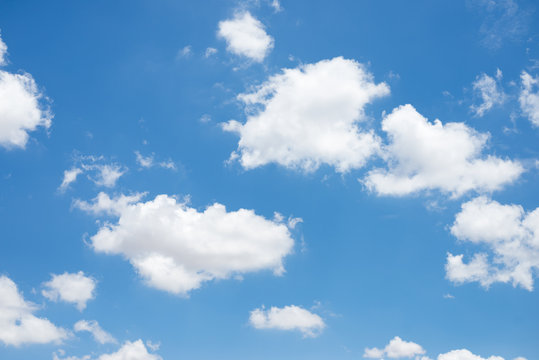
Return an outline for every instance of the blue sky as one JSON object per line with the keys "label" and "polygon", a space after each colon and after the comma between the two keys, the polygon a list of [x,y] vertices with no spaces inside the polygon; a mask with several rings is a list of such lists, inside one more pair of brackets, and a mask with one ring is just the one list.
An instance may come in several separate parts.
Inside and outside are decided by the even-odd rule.
{"label": "blue sky", "polygon": [[539,28],[536,3],[529,0],[403,1],[168,1],[0,1],[0,359],[104,360],[211,359],[299,359],[538,360],[539,315],[536,277],[539,273]]}

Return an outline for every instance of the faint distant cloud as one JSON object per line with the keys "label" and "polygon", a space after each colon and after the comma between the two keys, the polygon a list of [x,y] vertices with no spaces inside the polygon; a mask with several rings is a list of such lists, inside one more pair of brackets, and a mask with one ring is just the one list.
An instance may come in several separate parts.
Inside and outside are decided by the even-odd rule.
{"label": "faint distant cloud", "polygon": [[191,56],[193,51],[191,45],[187,45],[182,48],[177,52],[176,59],[186,58]]}
{"label": "faint distant cloud", "polygon": [[519,6],[515,0],[467,0],[467,5],[484,17],[479,30],[482,36],[482,44],[486,47],[494,50],[500,48],[505,40],[518,41],[527,33],[532,11],[523,9]]}
{"label": "faint distant cloud", "polygon": [[205,51],[204,57],[207,58],[208,58],[216,54],[217,54],[218,50],[217,49],[212,47],[208,47]]}
{"label": "faint distant cloud", "polygon": [[448,294],[444,294],[443,297],[443,298],[448,299],[455,299],[455,298],[452,294],[446,293]]}
{"label": "faint distant cloud", "polygon": [[209,114],[204,114],[200,117],[199,121],[202,123],[206,123],[210,122],[212,118],[211,117]]}

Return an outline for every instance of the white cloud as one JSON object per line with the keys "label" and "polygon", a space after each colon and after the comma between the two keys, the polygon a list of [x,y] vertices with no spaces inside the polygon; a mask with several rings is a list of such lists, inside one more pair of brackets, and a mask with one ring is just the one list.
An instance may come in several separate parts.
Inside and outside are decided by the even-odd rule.
{"label": "white cloud", "polygon": [[85,309],[87,302],[95,297],[94,293],[96,285],[96,280],[90,277],[85,276],[83,272],[79,271],[78,273],[68,273],[66,272],[60,275],[53,274],[51,280],[43,284],[45,288],[42,292],[43,296],[52,301],[62,301],[75,304],[78,310],[81,311]]}
{"label": "white cloud", "polygon": [[112,343],[117,343],[116,339],[110,334],[102,329],[99,325],[97,321],[93,320],[88,321],[86,320],[81,320],[74,324],[74,332],[80,332],[85,331],[90,332],[95,340],[96,341],[101,344]]}
{"label": "white cloud", "polygon": [[16,285],[12,280],[5,276],[0,276],[0,341],[7,345],[19,346],[23,344],[34,344],[57,343],[68,337],[68,332],[65,330],[56,326],[48,320],[44,318],[38,318],[32,314],[38,309],[34,304],[25,301],[22,295],[18,290]]}
{"label": "white cloud", "polygon": [[117,352],[110,354],[105,354],[100,356],[97,360],[163,360],[159,355],[149,353],[141,339],[133,342],[127,341]]}
{"label": "white cloud", "polygon": [[204,57],[207,58],[208,58],[216,54],[217,54],[218,50],[217,49],[212,47],[208,47],[205,51]]}
{"label": "white cloud", "polygon": [[119,165],[115,164],[103,164],[101,165],[96,165],[97,172],[97,176],[93,180],[97,185],[111,188],[115,186],[117,181],[126,171],[124,168]]}
{"label": "white cloud", "polygon": [[62,182],[59,188],[60,191],[64,191],[68,188],[71,183],[75,182],[79,174],[80,174],[84,171],[78,168],[71,168],[73,169],[65,170],[64,173],[64,177]]}
{"label": "white cloud", "polygon": [[255,18],[247,11],[236,13],[233,19],[225,20],[218,23],[218,36],[226,41],[227,45],[227,50],[232,53],[237,55],[244,56],[256,62],[262,62],[274,46],[274,39],[266,33],[264,25],[259,20]]}
{"label": "white cloud", "polygon": [[168,169],[173,170],[177,169],[175,163],[171,160],[163,161],[159,162],[155,162],[154,154],[153,154],[146,156],[141,155],[140,152],[136,151],[135,150],[136,160],[139,165],[140,166],[144,168],[151,168],[157,165],[157,166]]}
{"label": "white cloud", "polygon": [[485,253],[476,253],[468,263],[464,263],[462,255],[456,255],[448,254],[446,269],[448,279],[455,283],[478,282],[483,286],[488,288],[492,283],[499,282],[506,283],[511,282],[514,287],[518,285],[529,291],[533,290],[534,275],[539,269],[539,208],[527,213],[520,205],[504,205],[484,197],[478,197],[462,205],[462,210],[457,214],[450,231],[457,239],[480,245],[485,249],[490,250],[492,258],[489,262],[489,255]]}
{"label": "white cloud", "polygon": [[363,181],[366,186],[380,195],[401,196],[427,190],[437,190],[458,197],[470,191],[489,192],[499,189],[517,179],[524,170],[519,162],[499,158],[492,155],[481,156],[489,138],[489,134],[477,132],[463,123],[443,123],[439,119],[431,123],[410,105],[405,105],[397,108],[383,119],[382,128],[387,134],[390,142],[383,150],[389,168],[371,170]]}
{"label": "white cloud", "polygon": [[294,242],[287,226],[275,220],[268,220],[250,210],[243,209],[228,212],[223,204],[215,203],[201,212],[167,195],[160,195],[146,202],[139,201],[142,195],[122,196],[112,199],[101,192],[92,204],[81,201],[75,202],[75,206],[95,214],[103,213],[118,217],[116,225],[108,222],[90,239],[94,251],[110,254],[121,254],[129,260],[149,286],[176,294],[187,295],[189,291],[199,288],[203,282],[215,279],[227,279],[234,275],[263,270],[271,270],[278,275],[284,273],[283,258],[291,253]]}
{"label": "white cloud", "polygon": [[192,55],[192,49],[191,45],[187,45],[179,50],[176,56],[177,59],[184,58],[186,58]]}
{"label": "white cloud", "polygon": [[0,146],[7,148],[25,148],[29,137],[28,133],[36,130],[39,126],[48,129],[51,125],[53,116],[47,107],[42,104],[43,96],[31,75],[26,73],[20,74],[13,74],[0,70]]}
{"label": "white cloud", "polygon": [[293,305],[285,306],[283,308],[273,307],[267,310],[263,307],[251,311],[249,320],[252,326],[258,329],[295,330],[301,332],[304,337],[315,337],[319,335],[326,326],[322,318],[316,314],[312,313],[306,309]]}
{"label": "white cloud", "polygon": [[389,358],[412,358],[421,355],[425,354],[425,350],[418,344],[411,342],[404,341],[400,337],[396,336],[386,345],[384,349],[372,348],[366,348],[363,357],[368,358],[376,358],[380,359],[386,356]]}
{"label": "white cloud", "polygon": [[5,57],[7,53],[7,46],[3,40],[0,32],[0,66],[6,65],[7,61],[6,61]]}
{"label": "white cloud", "polygon": [[271,1],[270,6],[275,10],[273,11],[278,12],[282,11],[282,7],[279,0],[269,0]]}
{"label": "white cloud", "polygon": [[240,137],[237,151],[231,155],[231,159],[238,158],[243,168],[250,169],[270,163],[276,163],[289,168],[297,168],[306,171],[313,171],[323,164],[332,166],[341,173],[363,166],[366,160],[379,149],[379,140],[373,131],[363,131],[358,126],[358,122],[365,120],[364,106],[376,98],[389,94],[389,88],[385,83],[375,84],[372,75],[360,64],[355,61],[339,57],[329,60],[324,60],[314,64],[303,65],[293,69],[283,69],[282,73],[273,76],[251,93],[242,94],[237,97],[246,105],[248,118],[245,124],[232,120],[222,125],[224,130],[237,133]]}
{"label": "white cloud", "polygon": [[539,91],[538,87],[539,83],[539,78],[533,77],[529,74],[527,72],[523,71],[521,75],[522,86],[519,98],[520,106],[523,112],[529,119],[534,126],[539,127]]}
{"label": "white cloud", "polygon": [[497,356],[491,356],[487,358],[482,357],[477,355],[475,355],[468,350],[464,349],[454,350],[447,353],[438,355],[438,360],[505,360],[501,357]]}
{"label": "white cloud", "polygon": [[501,70],[497,69],[496,79],[485,74],[484,73],[477,77],[472,85],[475,92],[478,93],[481,98],[482,102],[480,105],[473,105],[470,107],[476,116],[480,117],[495,106],[503,104],[505,101],[506,96],[502,89],[500,89],[496,80],[500,80],[502,76]]}

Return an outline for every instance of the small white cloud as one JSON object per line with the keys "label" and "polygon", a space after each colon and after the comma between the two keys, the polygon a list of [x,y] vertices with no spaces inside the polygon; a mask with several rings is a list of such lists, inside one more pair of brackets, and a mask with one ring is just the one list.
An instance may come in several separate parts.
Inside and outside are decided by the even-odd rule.
{"label": "small white cloud", "polygon": [[478,105],[473,105],[470,107],[476,116],[481,117],[488,111],[497,105],[501,105],[505,102],[506,96],[502,89],[501,90],[498,83],[502,77],[501,69],[497,69],[496,79],[493,78],[483,73],[475,79],[472,85],[475,92],[481,97],[482,103]]}
{"label": "small white cloud", "polygon": [[75,206],[95,214],[101,213],[119,218],[117,223],[106,222],[97,233],[90,238],[90,244],[96,252],[122,255],[126,257],[149,286],[176,294],[187,295],[191,290],[199,288],[203,282],[215,279],[225,279],[246,273],[264,270],[271,270],[277,275],[284,273],[283,258],[292,252],[294,241],[286,224],[268,220],[250,210],[227,211],[224,205],[215,203],[201,212],[167,195],[160,195],[146,202],[139,201],[142,195],[122,196],[113,199],[101,192],[92,204],[76,200]]}
{"label": "small white cloud", "polygon": [[154,163],[154,159],[153,155],[146,156],[146,157],[141,155],[139,151],[135,151],[136,159],[137,162],[141,167],[148,168],[152,167]]}
{"label": "small white cloud", "polygon": [[101,165],[96,165],[97,170],[98,170],[96,178],[92,180],[98,185],[111,188],[115,186],[117,181],[126,171],[122,166],[115,164],[103,164]]}
{"label": "small white cloud", "polygon": [[321,317],[301,307],[290,305],[282,308],[272,307],[267,310],[263,307],[251,311],[249,321],[252,326],[257,329],[271,329],[291,331],[300,331],[304,337],[316,337],[322,332],[326,325]]}
{"label": "small white cloud", "polygon": [[192,49],[191,45],[188,45],[178,50],[176,57],[177,59],[190,57],[192,54]]}
{"label": "small white cloud", "polygon": [[48,320],[44,318],[38,318],[33,313],[37,310],[37,306],[29,302],[25,301],[22,295],[18,290],[16,285],[12,280],[5,276],[0,276],[0,341],[6,345],[19,346],[25,344],[35,344],[58,343],[68,337],[68,332],[65,330],[56,326]]}
{"label": "small white cloud", "polygon": [[218,23],[218,37],[224,39],[227,44],[227,50],[232,53],[237,55],[246,57],[257,62],[262,62],[274,46],[274,39],[266,33],[264,25],[259,20],[255,18],[248,11],[236,13],[233,19],[225,20]]}
{"label": "small white cloud", "polygon": [[482,357],[474,354],[466,349],[462,349],[458,350],[454,350],[444,354],[440,354],[437,359],[440,360],[505,360],[501,357],[497,356],[491,356],[487,358]]}
{"label": "small white cloud", "polygon": [[208,123],[210,122],[212,118],[211,119],[211,115],[207,114],[203,114],[200,118],[199,121],[203,123]]}
{"label": "small white cloud", "polygon": [[437,190],[458,198],[469,191],[490,192],[497,190],[519,178],[524,169],[519,162],[500,158],[492,155],[482,156],[482,152],[489,138],[489,133],[480,133],[462,123],[443,123],[439,119],[431,123],[410,105],[405,105],[397,108],[383,119],[382,128],[387,134],[390,142],[384,148],[384,156],[388,165],[387,169],[377,168],[369,171],[363,182],[371,190],[375,191],[380,195],[402,196],[422,191]]}
{"label": "small white cloud", "polygon": [[364,107],[374,99],[389,94],[389,87],[384,83],[375,84],[372,75],[360,64],[355,61],[339,57],[312,64],[303,65],[293,69],[283,69],[282,73],[272,76],[263,84],[255,88],[253,92],[239,95],[238,99],[246,105],[247,121],[245,125],[233,120],[222,125],[224,130],[238,134],[240,138],[237,151],[232,154],[230,160],[237,159],[245,169],[251,169],[271,163],[275,163],[290,168],[313,171],[324,164],[334,167],[340,174],[359,168],[379,149],[379,139],[373,131],[360,129],[358,123],[365,120]]}
{"label": "small white cloud", "polygon": [[539,78],[537,77],[533,77],[529,74],[527,72],[523,71],[521,75],[522,86],[519,98],[520,106],[522,111],[528,118],[535,127],[539,127]]}
{"label": "small white cloud", "polygon": [[270,6],[275,10],[273,11],[278,12],[282,11],[282,7],[279,0],[269,0],[271,1]]}
{"label": "small white cloud", "polygon": [[396,336],[382,349],[374,348],[366,348],[363,357],[368,358],[373,358],[382,359],[385,355],[389,358],[410,358],[417,357],[424,354],[426,352],[420,345],[413,342],[408,342],[401,339],[400,337]]}
{"label": "small white cloud", "polygon": [[142,340],[139,340],[132,342],[127,341],[117,352],[109,354],[104,354],[99,357],[98,360],[163,360],[159,355],[149,353],[144,344]]}
{"label": "small white cloud", "polygon": [[453,294],[446,293],[448,294],[444,294],[443,297],[443,298],[448,299],[455,299],[455,296],[451,295]]}
{"label": "small white cloud", "polygon": [[208,58],[216,54],[217,54],[218,50],[217,49],[212,47],[208,47],[205,51],[204,56],[206,58]]}
{"label": "small white cloud", "polygon": [[7,54],[7,46],[3,40],[0,32],[0,66],[6,65],[7,62],[5,58]]}
{"label": "small white cloud", "polygon": [[539,208],[527,213],[520,205],[504,205],[484,197],[478,197],[462,205],[462,210],[457,214],[450,231],[457,239],[479,245],[493,253],[491,262],[487,253],[478,253],[466,264],[463,260],[463,255],[456,255],[448,254],[446,268],[447,278],[454,283],[477,282],[487,288],[494,282],[510,283],[528,290],[533,290],[534,276],[539,269]]}
{"label": "small white cloud", "polygon": [[146,342],[146,346],[152,351],[156,351],[160,349],[161,344],[160,342],[154,343],[152,341],[148,340]]}
{"label": "small white cloud", "polygon": [[65,170],[64,173],[64,177],[62,182],[59,188],[60,191],[64,191],[68,188],[71,183],[75,182],[79,174],[80,174],[84,171],[78,168],[71,168],[73,169]]}
{"label": "small white cloud", "polygon": [[99,325],[97,321],[93,320],[88,321],[86,320],[81,320],[74,324],[74,331],[77,332],[84,332],[82,331],[90,332],[95,340],[97,342],[101,344],[112,343],[117,343],[116,339],[110,334],[102,329]]}
{"label": "small white cloud", "polygon": [[87,302],[95,297],[94,293],[96,285],[96,280],[90,277],[85,276],[83,272],[79,271],[78,273],[68,273],[66,272],[60,275],[53,274],[51,280],[43,284],[45,288],[42,292],[43,296],[52,301],[62,301],[75,304],[78,310],[81,311],[85,309]]}
{"label": "small white cloud", "polygon": [[28,133],[34,131],[39,127],[47,129],[51,126],[53,116],[47,106],[43,105],[43,95],[40,91],[31,75],[26,73],[18,74],[13,74],[0,70],[0,146],[8,149],[15,148],[25,148],[29,137]]}

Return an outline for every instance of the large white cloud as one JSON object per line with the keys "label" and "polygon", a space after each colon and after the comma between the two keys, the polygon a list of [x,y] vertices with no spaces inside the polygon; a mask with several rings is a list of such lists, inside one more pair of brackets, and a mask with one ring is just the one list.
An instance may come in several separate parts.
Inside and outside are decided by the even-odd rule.
{"label": "large white cloud", "polygon": [[319,335],[326,326],[323,320],[320,316],[300,307],[293,305],[281,307],[272,307],[269,309],[259,308],[251,311],[249,320],[252,326],[258,329],[295,330],[300,332],[306,337],[315,337]]}
{"label": "large white cloud", "polygon": [[363,357],[367,358],[371,358],[382,359],[383,357],[394,358],[412,358],[417,356],[422,355],[426,352],[420,345],[413,342],[404,341],[400,337],[396,336],[382,349],[376,348],[366,348]]}
{"label": "large white cloud", "polygon": [[86,308],[86,303],[95,297],[96,280],[83,274],[82,270],[77,273],[65,273],[58,275],[53,274],[51,280],[42,285],[46,288],[41,292],[45,297],[52,301],[57,301],[59,300],[70,303],[75,304],[77,308],[81,311]]}
{"label": "large white cloud", "polygon": [[47,107],[43,105],[43,101],[44,96],[38,88],[32,76],[26,73],[18,74],[14,74],[0,70],[0,146],[7,148],[25,148],[29,137],[28,133],[37,129],[38,127],[49,128],[52,122],[52,114]]}
{"label": "large white cloud", "polygon": [[480,117],[495,106],[503,104],[505,100],[506,96],[505,94],[498,84],[502,77],[502,73],[500,69],[498,69],[496,75],[496,79],[484,73],[477,77],[472,85],[474,90],[481,98],[482,102],[478,105],[472,105],[471,108],[475,115]]}
{"label": "large white cloud", "polygon": [[482,357],[474,354],[466,349],[462,349],[458,350],[454,350],[444,354],[440,354],[437,359],[440,360],[504,360],[504,358],[497,356],[491,356],[487,358]]}
{"label": "large white cloud", "polygon": [[486,192],[497,190],[517,179],[524,170],[520,162],[503,159],[492,155],[482,156],[489,134],[479,133],[463,123],[443,123],[437,119],[432,124],[409,104],[397,108],[383,119],[382,128],[388,135],[389,141],[383,152],[388,164],[387,169],[378,168],[370,171],[363,181],[366,186],[380,195],[401,196],[427,190],[437,190],[458,197],[469,191]]}
{"label": "large white cloud", "polygon": [[363,166],[367,159],[379,149],[379,140],[374,132],[360,129],[358,123],[365,119],[364,107],[374,99],[389,94],[389,87],[384,83],[375,84],[372,76],[359,62],[338,57],[312,64],[303,65],[293,69],[283,69],[281,73],[272,76],[252,92],[239,95],[238,99],[246,105],[247,121],[243,124],[233,120],[223,124],[224,130],[237,133],[240,137],[237,151],[232,154],[231,159],[238,158],[243,168],[250,169],[270,163],[276,163],[289,168],[296,168],[308,171],[316,170],[322,164],[333,166],[339,172],[343,173]]}
{"label": "large white cloud", "polygon": [[533,77],[529,74],[527,72],[523,71],[521,75],[522,86],[519,98],[520,106],[523,112],[529,119],[534,126],[538,127],[539,125],[539,78]]}
{"label": "large white cloud", "polygon": [[264,25],[247,11],[235,13],[234,18],[219,22],[218,27],[218,36],[226,41],[227,45],[227,50],[234,54],[246,57],[257,62],[262,62],[274,46],[274,39],[266,33]]}
{"label": "large white cloud", "polygon": [[520,205],[504,205],[484,197],[478,197],[462,205],[462,210],[457,214],[451,229],[451,233],[460,240],[477,244],[490,251],[490,255],[484,252],[476,254],[467,264],[463,260],[464,256],[448,254],[446,269],[448,279],[456,283],[473,282],[479,282],[482,286],[487,287],[496,282],[511,283],[515,286],[520,286],[528,290],[533,291],[534,275],[539,269],[539,208],[527,213]]}
{"label": "large white cloud", "polygon": [[224,205],[216,203],[200,212],[175,198],[167,195],[160,195],[146,202],[140,201],[142,194],[112,198],[101,192],[93,203],[78,201],[73,204],[83,210],[97,214],[107,214],[118,218],[117,224],[106,222],[95,235],[90,238],[91,245],[95,251],[110,254],[120,254],[126,257],[150,286],[173,293],[186,295],[189,291],[199,288],[203,282],[215,279],[225,279],[235,275],[262,270],[272,270],[276,275],[284,273],[283,258],[292,252],[294,243],[287,225],[282,222],[282,216],[277,216],[272,221],[258,215],[252,210],[241,209],[236,211],[227,211]]}
{"label": "large white cloud", "polygon": [[68,332],[65,330],[56,326],[47,319],[36,317],[33,313],[37,310],[37,306],[25,300],[14,282],[6,276],[0,276],[0,341],[7,345],[19,346],[23,344],[34,344],[57,343],[68,337]]}

